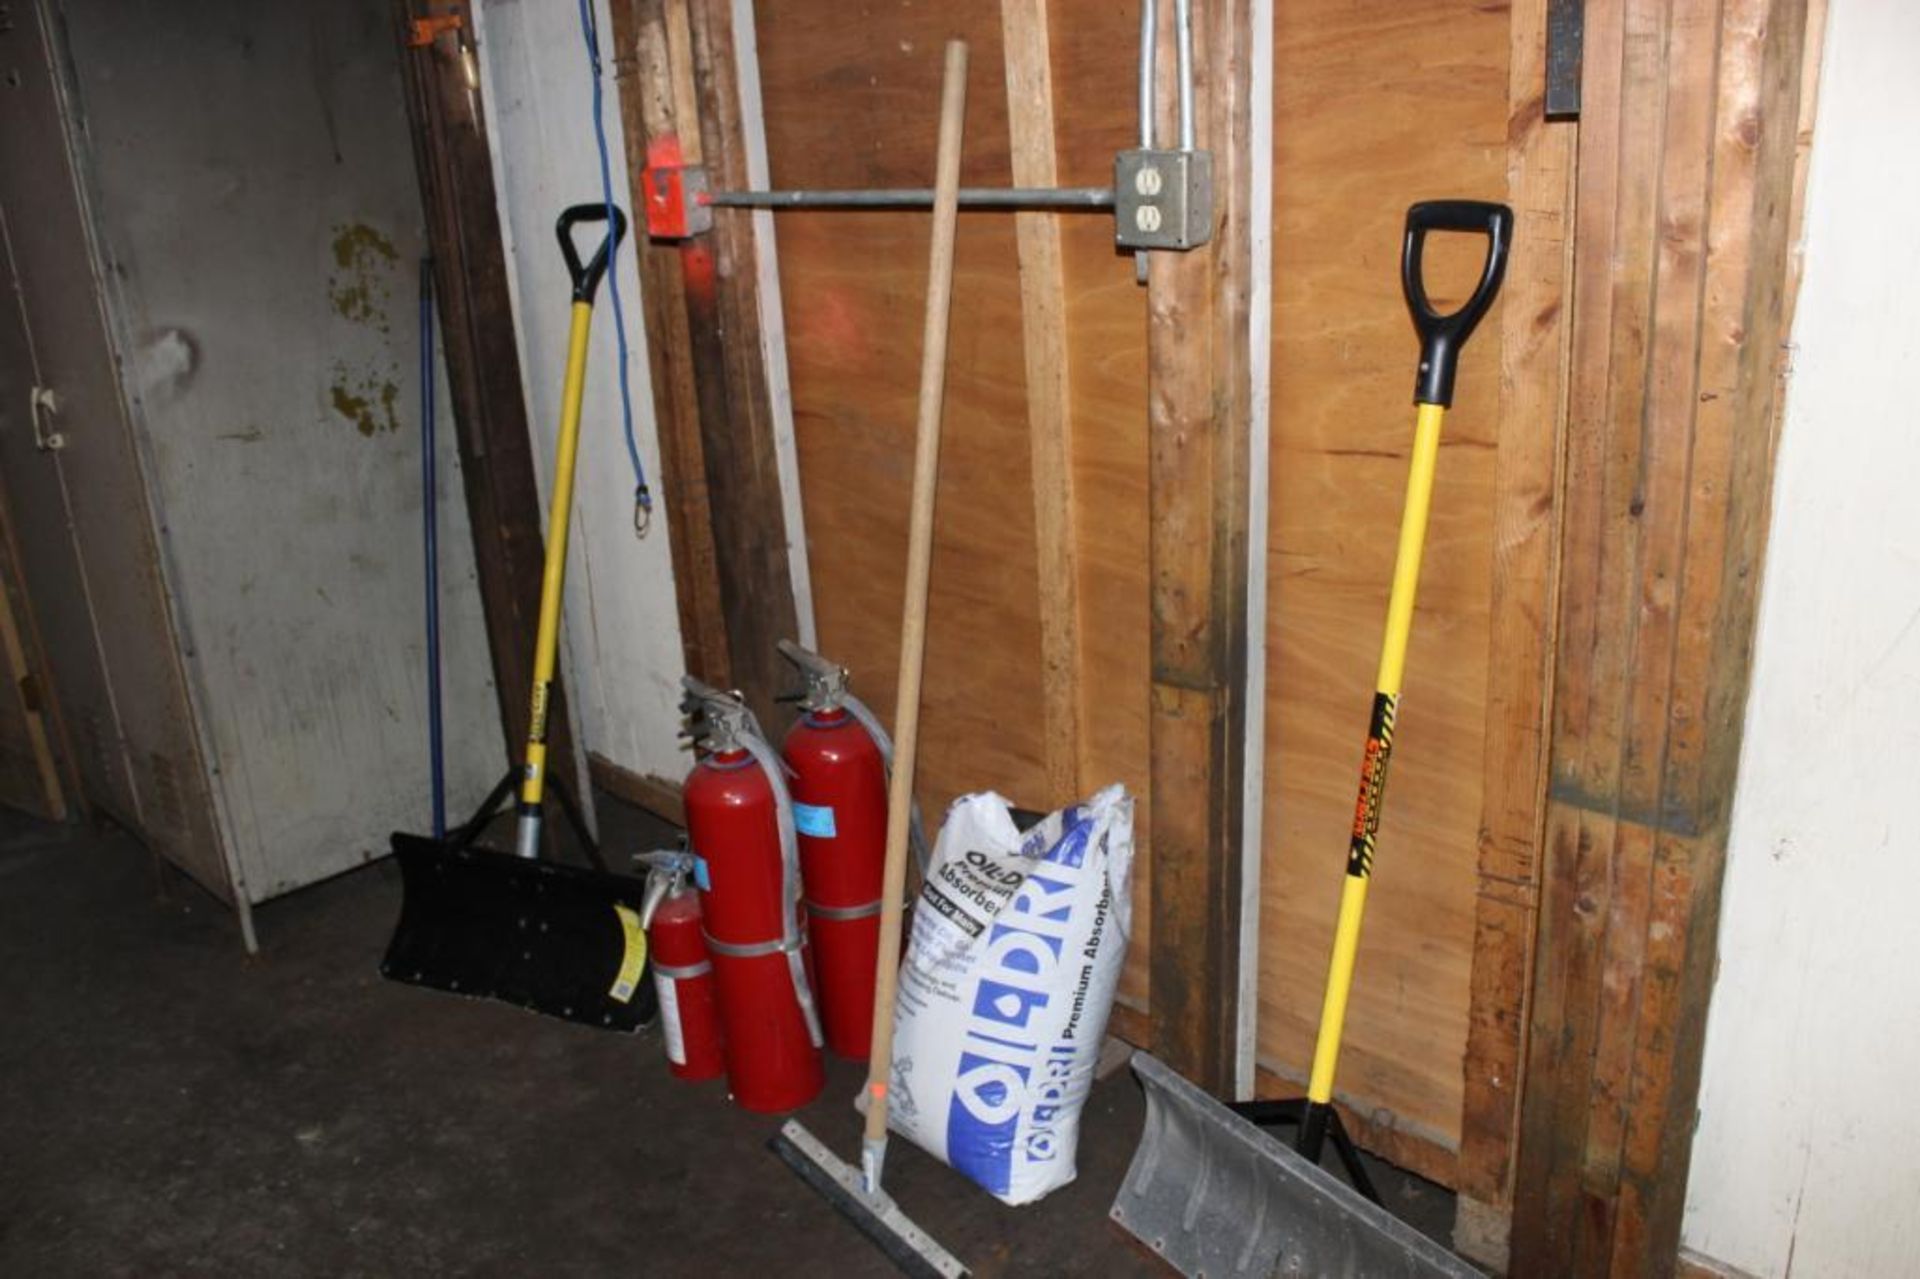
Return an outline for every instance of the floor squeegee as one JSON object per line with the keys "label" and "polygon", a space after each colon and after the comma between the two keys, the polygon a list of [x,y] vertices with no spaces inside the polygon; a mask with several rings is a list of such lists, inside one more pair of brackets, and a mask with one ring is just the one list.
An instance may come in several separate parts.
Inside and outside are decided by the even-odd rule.
{"label": "floor squeegee", "polygon": [[950,305],[962,127],[965,108],[967,46],[955,40],[947,45],[940,122],[929,286],[927,295],[911,506],[908,561],[882,896],[881,929],[877,952],[874,1012],[860,1167],[848,1166],[796,1121],[789,1121],[773,1139],[773,1148],[789,1166],[877,1244],[905,1273],[954,1279],[968,1273],[964,1266],[901,1211],[882,1187],[892,1055],[894,1015],[918,734]]}

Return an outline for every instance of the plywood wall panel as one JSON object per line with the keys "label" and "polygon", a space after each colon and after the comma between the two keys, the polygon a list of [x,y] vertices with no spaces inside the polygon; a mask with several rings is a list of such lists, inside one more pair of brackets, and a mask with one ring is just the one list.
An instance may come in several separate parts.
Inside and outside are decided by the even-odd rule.
{"label": "plywood wall panel", "polygon": [[[920,757],[921,802],[936,814],[957,795],[988,786],[1034,807],[1045,801],[1040,709],[1040,640],[1017,254],[1011,218],[965,213],[960,221]],[[780,214],[780,258],[797,438],[821,647],[854,668],[858,688],[886,719],[896,668],[913,413],[929,223],[924,213]],[[1086,784],[1123,780],[1142,801],[1135,828],[1145,834],[1147,688],[1145,299],[1102,214],[1062,220],[1083,637]],[[763,0],[755,6],[772,180],[775,186],[919,186],[931,181],[942,42],[957,34],[972,44],[963,183],[1005,185],[1011,177],[998,7],[947,8],[902,2],[861,6],[857,21],[821,22],[821,5],[803,0]],[[1055,0],[1052,10],[1058,165],[1063,184],[1107,183],[1114,151],[1132,142],[1135,16],[1130,7]],[[1135,933],[1121,996],[1145,1004],[1146,858],[1136,864]]]}
{"label": "plywood wall panel", "polygon": [[[1275,8],[1275,293],[1267,759],[1259,1056],[1279,1075],[1302,1073],[1310,1052],[1405,477],[1415,345],[1396,277],[1401,220],[1409,202],[1440,196],[1499,198],[1506,192],[1509,24],[1506,8],[1435,0],[1295,0]],[[1483,757],[1500,352],[1497,316],[1468,351],[1442,457],[1396,763],[1339,1091],[1444,1150],[1458,1141]],[[935,565],[921,796],[935,812],[956,794],[987,785],[1034,803],[1041,790],[1038,627],[1016,253],[1010,219],[963,215]],[[884,704],[895,670],[912,409],[927,236],[924,214],[780,214],[779,233],[797,431],[821,644],[855,667],[859,689]],[[1146,802],[1148,663],[1146,301],[1103,216],[1063,220],[1089,784],[1119,778]],[[756,12],[772,176],[775,186],[923,185],[930,180],[941,41],[958,34],[973,43],[964,181],[1006,183],[1008,141],[997,7],[876,2],[828,22],[816,0],[758,0]],[[1136,5],[1054,0],[1050,7],[1060,182],[1104,185],[1114,151],[1134,144]],[[1441,243],[1429,257],[1437,297],[1457,300],[1477,266],[1476,245]],[[1120,997],[1145,1006],[1146,848],[1136,874],[1135,939]]]}
{"label": "plywood wall panel", "polygon": [[[1099,214],[1063,219],[1073,415],[1074,471],[1081,597],[1087,784],[1124,781],[1136,797],[1133,937],[1119,995],[1141,1009],[1147,1006],[1147,958],[1150,949],[1149,872],[1152,797],[1148,779],[1149,628],[1147,484],[1148,431],[1146,290],[1135,281],[1131,258],[1115,252],[1110,219]],[[1134,100],[1127,76],[1136,56],[1137,14],[1134,6],[1051,0],[1060,182],[1071,185],[1106,185],[1115,151],[1135,144]]]}
{"label": "plywood wall panel", "polygon": [[[855,670],[859,684],[884,710],[895,676],[919,335],[911,319],[923,297],[926,218],[898,214],[791,219],[782,229],[783,282],[793,319],[789,351],[821,644]],[[1038,665],[1008,655],[1038,653],[1038,630],[1020,346],[999,337],[1020,324],[1018,290],[1000,265],[1012,255],[1011,225],[975,222],[960,232],[929,631],[929,668],[923,732],[930,744],[921,761],[922,796],[940,805],[964,790],[991,785],[1016,798],[1029,791],[1040,757],[1038,713],[1006,713],[1038,706]]]}
{"label": "plywood wall panel", "polygon": [[[1404,209],[1415,200],[1445,196],[1501,198],[1506,189],[1508,19],[1504,6],[1302,0],[1275,7],[1275,342],[1273,355],[1266,841],[1263,870],[1259,1059],[1284,1077],[1304,1075],[1316,1027],[1406,475],[1416,345],[1400,293],[1397,266]],[[1471,953],[1488,643],[1494,444],[1499,426],[1499,327],[1490,319],[1467,351],[1443,446],[1393,769],[1337,1091],[1390,1124],[1447,1148],[1458,1141]],[[1476,245],[1431,255],[1436,293],[1460,295]]]}

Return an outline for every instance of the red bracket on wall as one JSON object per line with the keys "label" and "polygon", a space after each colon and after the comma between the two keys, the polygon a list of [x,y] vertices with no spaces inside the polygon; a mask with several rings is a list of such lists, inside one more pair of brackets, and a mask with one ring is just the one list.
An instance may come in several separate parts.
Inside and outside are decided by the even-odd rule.
{"label": "red bracket on wall", "polygon": [[464,20],[458,9],[447,13],[411,19],[407,44],[411,48],[424,48],[432,45],[440,35],[461,30],[464,26]]}
{"label": "red bracket on wall", "polygon": [[685,165],[677,137],[668,136],[653,141],[648,148],[648,161],[641,178],[646,229],[650,238],[668,240],[690,239],[711,229],[713,221],[712,209],[706,198],[709,190],[708,175],[703,167]]}

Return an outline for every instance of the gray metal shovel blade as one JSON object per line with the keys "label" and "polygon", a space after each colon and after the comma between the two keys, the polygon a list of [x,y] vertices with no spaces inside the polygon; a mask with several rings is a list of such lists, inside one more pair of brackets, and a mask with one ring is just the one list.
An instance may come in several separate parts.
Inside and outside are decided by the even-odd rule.
{"label": "gray metal shovel blade", "polygon": [[1214,1099],[1146,1052],[1136,1052],[1130,1062],[1145,1091],[1146,1117],[1141,1142],[1111,1211],[1113,1219],[1185,1275],[1378,1279],[1439,1277],[1469,1279],[1482,1273]]}

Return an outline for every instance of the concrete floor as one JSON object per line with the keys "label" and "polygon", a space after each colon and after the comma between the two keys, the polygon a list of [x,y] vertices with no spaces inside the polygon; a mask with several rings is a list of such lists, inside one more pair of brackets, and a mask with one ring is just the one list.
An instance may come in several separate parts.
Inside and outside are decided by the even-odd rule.
{"label": "concrete floor", "polygon": [[[656,1031],[621,1037],[383,981],[376,968],[399,904],[398,873],[382,862],[269,904],[257,913],[263,954],[245,958],[229,913],[121,835],[0,817],[0,1273],[25,1275],[748,1274],[876,1276],[894,1273],[873,1248],[763,1148],[776,1122],[729,1106],[721,1084],[683,1085],[667,1075]],[[1125,1071],[1097,1085],[1084,1116],[1077,1182],[1033,1207],[1009,1209],[900,1140],[891,1144],[888,1182],[905,1208],[981,1275],[1148,1275],[1160,1273],[1105,1217],[1140,1131],[1143,1104]],[[825,1095],[801,1117],[844,1155],[855,1148],[858,1066],[836,1063]],[[1400,1175],[1388,1191],[1395,1209],[1435,1233],[1451,1223],[1450,1195]],[[605,819],[621,833],[637,833],[636,818],[613,809]]]}

